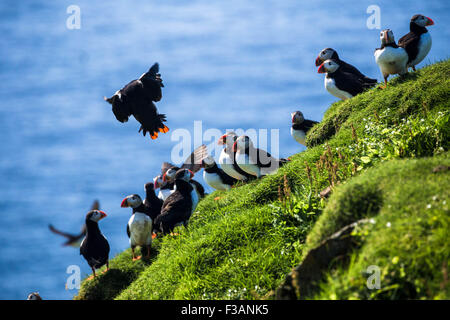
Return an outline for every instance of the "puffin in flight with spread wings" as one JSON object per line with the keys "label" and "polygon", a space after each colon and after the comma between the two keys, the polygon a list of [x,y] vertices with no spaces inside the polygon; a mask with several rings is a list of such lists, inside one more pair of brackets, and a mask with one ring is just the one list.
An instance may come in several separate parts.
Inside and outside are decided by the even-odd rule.
{"label": "puffin in flight with spread wings", "polygon": [[[86,234],[86,226],[87,225],[83,224],[80,234],[73,234],[61,231],[57,229],[51,224],[48,225],[49,229],[54,233],[62,236],[66,238],[68,240],[62,244],[64,245],[62,246],[71,246],[75,248],[79,248],[80,245],[82,240]],[[92,205],[90,210],[100,210],[100,205],[98,200],[95,200]]]}
{"label": "puffin in flight with spread wings", "polygon": [[166,116],[163,114],[158,114],[157,109],[154,103],[160,101],[162,97],[162,92],[161,87],[164,87],[159,71],[159,64],[155,63],[151,68],[138,79],[132,81],[109,98],[104,97],[104,100],[112,105],[112,110],[117,120],[121,122],[127,122],[132,114],[141,125],[139,132],[142,131],[144,136],[148,132],[152,140],[158,138],[158,132],[167,133],[170,129],[162,123],[166,121]]}

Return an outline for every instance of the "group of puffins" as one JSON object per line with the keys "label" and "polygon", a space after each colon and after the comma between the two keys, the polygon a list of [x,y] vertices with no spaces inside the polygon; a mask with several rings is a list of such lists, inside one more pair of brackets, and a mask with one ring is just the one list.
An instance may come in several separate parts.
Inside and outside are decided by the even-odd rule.
{"label": "group of puffins", "polygon": [[[275,158],[266,151],[256,148],[248,136],[239,136],[232,132],[227,132],[216,142],[224,147],[220,155],[218,165],[212,156],[208,154],[206,146],[202,145],[195,150],[180,167],[167,162],[162,163],[161,173],[144,186],[146,195],[144,200],[137,194],[129,195],[122,200],[121,207],[133,209],[126,228],[132,253],[132,259],[137,260],[142,257],[136,255],[135,249],[138,245],[146,250],[143,258],[150,258],[152,239],[158,234],[162,235],[172,233],[175,227],[182,225],[186,226],[200,199],[205,196],[205,190],[199,182],[193,179],[194,175],[203,168],[203,180],[213,188],[219,190],[228,190],[239,181],[250,181],[275,172],[289,160]],[[145,136],[148,132],[152,140],[156,139],[159,133],[167,133],[169,129],[165,124],[166,116],[158,113],[154,102],[161,101],[163,84],[159,70],[159,66],[156,62],[151,68],[138,79],[132,81],[109,98],[103,98],[112,105],[112,110],[118,122],[126,122],[132,114],[141,125],[139,130]],[[385,80],[385,87],[389,75],[407,73],[409,67],[413,68],[425,58],[431,47],[431,38],[426,27],[435,24],[431,19],[422,15],[414,15],[410,22],[410,32],[401,38],[396,45],[391,29],[382,30],[380,35],[381,47],[375,50],[375,59]],[[375,85],[378,81],[364,75],[356,68],[340,59],[336,51],[327,47],[320,52],[315,62],[319,73],[325,73],[325,87],[333,95],[344,100],[352,97]],[[98,222],[107,216],[96,201],[87,214],[82,232],[76,236],[62,232],[50,225],[50,230],[67,238],[65,245],[79,246],[81,255],[85,258],[93,272],[92,278],[96,276],[95,270],[105,265],[109,269],[108,259],[110,248],[107,240],[99,229]],[[305,145],[306,134],[318,122],[305,119],[301,111],[291,113],[291,135],[298,143]]]}

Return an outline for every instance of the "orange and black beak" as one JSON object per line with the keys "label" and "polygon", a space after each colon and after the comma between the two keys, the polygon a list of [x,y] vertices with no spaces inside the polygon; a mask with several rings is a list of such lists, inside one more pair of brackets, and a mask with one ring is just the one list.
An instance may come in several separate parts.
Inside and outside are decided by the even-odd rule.
{"label": "orange and black beak", "polygon": [[316,72],[321,73],[326,73],[325,66],[324,68],[324,63],[322,63],[318,69],[318,71]]}
{"label": "orange and black beak", "polygon": [[385,44],[386,44],[390,43],[388,41],[388,32],[385,32],[384,35]]}
{"label": "orange and black beak", "polygon": [[429,26],[434,25],[434,22],[431,18],[427,17],[427,21],[426,26]]}
{"label": "orange and black beak", "polygon": [[99,220],[103,219],[103,218],[107,217],[107,214],[103,211],[99,210],[99,212],[101,215],[100,219]]}
{"label": "orange and black beak", "polygon": [[128,203],[127,199],[128,201],[128,197],[127,197],[123,199],[121,203],[121,207],[124,208],[129,207]]}
{"label": "orange and black beak", "polygon": [[315,61],[315,65],[318,66],[322,63],[319,56],[318,56]]}
{"label": "orange and black beak", "polygon": [[166,175],[166,174],[165,172],[162,178],[163,182],[167,182]]}
{"label": "orange and black beak", "polygon": [[195,175],[194,172],[188,169],[188,170],[190,173],[190,178],[191,180],[194,176]]}

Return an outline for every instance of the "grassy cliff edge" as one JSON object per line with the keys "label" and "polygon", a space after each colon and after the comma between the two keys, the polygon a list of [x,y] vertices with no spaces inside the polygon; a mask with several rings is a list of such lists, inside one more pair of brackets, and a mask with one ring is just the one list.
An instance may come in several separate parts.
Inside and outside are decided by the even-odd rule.
{"label": "grassy cliff edge", "polygon": [[[351,232],[359,245],[344,257],[333,262],[323,273],[315,291],[305,295],[299,287],[298,298],[321,299],[449,299],[448,266],[450,251],[448,247],[449,232],[450,156],[449,150],[450,132],[450,59],[423,68],[402,78],[397,77],[389,82],[387,90],[372,89],[351,99],[332,104],[321,121],[307,137],[308,150],[291,156],[292,161],[275,174],[225,192],[217,190],[200,202],[187,229],[178,228],[179,236],[156,239],[151,261],[132,262],[129,249],[111,259],[111,270],[91,281],[84,281],[75,299],[273,299],[275,291],[292,269],[302,262],[307,253],[338,230],[362,218],[368,218],[371,222]],[[379,269],[380,287],[368,289],[369,266],[375,266]],[[330,186],[333,191],[328,199],[319,198],[318,193]]]}

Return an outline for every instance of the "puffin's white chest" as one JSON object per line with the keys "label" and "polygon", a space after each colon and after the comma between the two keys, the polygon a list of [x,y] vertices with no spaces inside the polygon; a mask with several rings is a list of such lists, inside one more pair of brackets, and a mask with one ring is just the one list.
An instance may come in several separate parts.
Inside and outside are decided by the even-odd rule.
{"label": "puffin's white chest", "polygon": [[246,177],[242,175],[234,169],[233,164],[234,160],[233,159],[229,154],[225,152],[225,149],[223,149],[220,155],[219,162],[221,168],[225,173],[234,178],[238,180],[246,180]]}
{"label": "puffin's white chest", "polygon": [[218,174],[216,173],[209,173],[205,171],[203,173],[203,177],[206,183],[213,188],[217,190],[227,190],[231,188],[229,185],[223,183]]}
{"label": "puffin's white chest", "polygon": [[151,237],[152,229],[152,219],[144,213],[136,212],[130,218],[128,224],[129,229],[130,233],[130,244],[134,246],[135,245],[150,245],[152,240],[152,235]]}
{"label": "puffin's white chest", "polygon": [[408,60],[408,55],[406,51],[401,47],[397,48],[389,47],[384,47],[386,48],[376,50],[374,54],[376,62],[382,72],[383,76],[387,76],[393,74],[405,74],[407,71],[406,65]]}
{"label": "puffin's white chest", "polygon": [[324,83],[325,87],[329,93],[343,100],[349,99],[349,98],[353,97],[350,93],[340,90],[336,85],[335,80],[332,78],[325,77]]}
{"label": "puffin's white chest", "polygon": [[431,36],[429,32],[428,32],[421,34],[420,39],[418,45],[418,53],[416,58],[409,63],[408,62],[408,66],[414,66],[418,64],[426,57],[430,50],[432,45],[432,40]]}
{"label": "puffin's white chest", "polygon": [[291,127],[291,136],[299,143],[306,146],[306,141],[305,143],[306,137],[306,135],[304,131],[302,130],[295,130],[295,129]]}
{"label": "puffin's white chest", "polygon": [[158,198],[162,199],[164,202],[167,198],[167,197],[171,195],[174,191],[174,188],[173,190],[169,189],[160,189],[159,193],[158,194]]}
{"label": "puffin's white chest", "polygon": [[255,163],[253,163],[248,155],[244,153],[237,152],[236,155],[236,161],[238,165],[241,169],[247,173],[258,177],[259,178],[261,176],[259,166]]}

